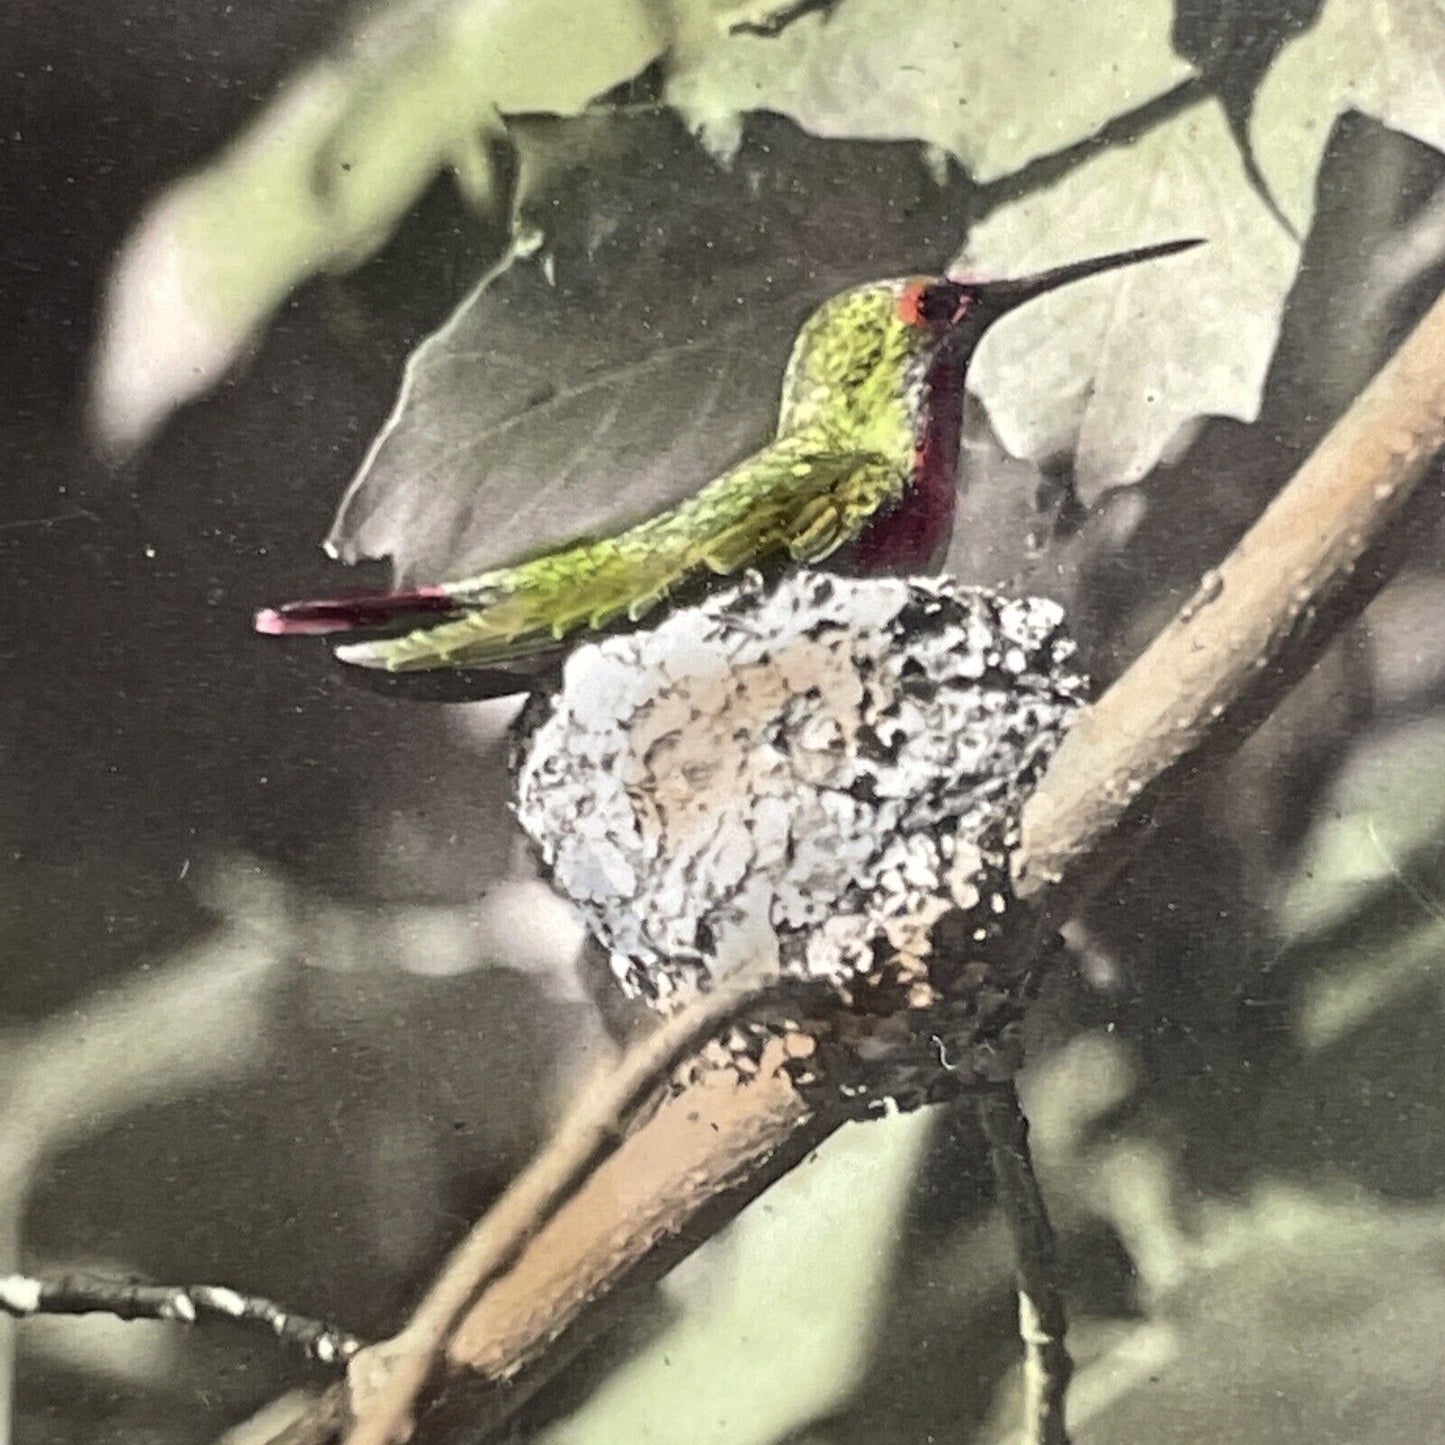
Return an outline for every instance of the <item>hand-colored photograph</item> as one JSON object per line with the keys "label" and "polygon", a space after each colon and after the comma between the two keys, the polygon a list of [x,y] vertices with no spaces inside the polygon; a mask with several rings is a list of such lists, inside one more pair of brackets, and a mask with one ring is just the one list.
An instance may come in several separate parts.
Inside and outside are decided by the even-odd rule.
{"label": "hand-colored photograph", "polygon": [[0,1445],[1436,1445],[1445,1396],[1445,0],[154,0],[12,0],[0,13],[10,103],[1,133],[0,745]]}

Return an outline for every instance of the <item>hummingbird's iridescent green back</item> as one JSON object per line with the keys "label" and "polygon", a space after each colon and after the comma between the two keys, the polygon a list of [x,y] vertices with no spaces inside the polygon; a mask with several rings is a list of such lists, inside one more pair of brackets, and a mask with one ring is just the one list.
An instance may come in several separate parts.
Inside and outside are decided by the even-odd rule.
{"label": "hummingbird's iridescent green back", "polygon": [[397,671],[491,665],[543,650],[580,628],[600,628],[623,616],[636,620],[693,575],[726,575],[777,557],[817,563],[855,538],[875,515],[901,498],[908,485],[917,445],[918,406],[927,360],[926,335],[906,323],[897,308],[904,281],[887,281],[860,287],[828,300],[801,329],[786,372],[776,440],[676,506],[617,535],[580,543],[445,587],[463,615],[390,640],[362,642],[337,649],[342,660]]}
{"label": "hummingbird's iridescent green back", "polygon": [[462,616],[389,640],[357,643],[336,649],[341,660],[394,671],[487,666],[541,652],[580,628],[599,629],[624,616],[635,622],[689,577],[711,574],[725,576],[776,557],[817,563],[853,538],[879,510],[901,495],[907,484],[907,472],[878,457],[833,449],[821,431],[808,429],[781,438],[677,506],[618,535],[583,543],[446,587]]}
{"label": "hummingbird's iridescent green back", "polygon": [[784,378],[777,431],[780,436],[814,426],[859,450],[907,465],[917,444],[917,403],[927,359],[926,338],[900,315],[899,300],[909,282],[892,280],[866,284],[829,299],[807,320],[794,345]]}

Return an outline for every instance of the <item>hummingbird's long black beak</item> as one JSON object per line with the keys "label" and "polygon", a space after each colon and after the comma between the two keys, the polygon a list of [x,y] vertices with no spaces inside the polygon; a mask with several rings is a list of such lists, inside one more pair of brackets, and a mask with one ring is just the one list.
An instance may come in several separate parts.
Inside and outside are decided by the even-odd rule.
{"label": "hummingbird's long black beak", "polygon": [[1176,254],[1204,243],[1202,238],[1190,238],[1147,246],[1070,263],[1024,278],[979,282],[959,281],[961,288],[971,297],[972,305],[967,309],[966,318],[976,326],[989,324],[1003,315],[1044,294],[1097,274]]}

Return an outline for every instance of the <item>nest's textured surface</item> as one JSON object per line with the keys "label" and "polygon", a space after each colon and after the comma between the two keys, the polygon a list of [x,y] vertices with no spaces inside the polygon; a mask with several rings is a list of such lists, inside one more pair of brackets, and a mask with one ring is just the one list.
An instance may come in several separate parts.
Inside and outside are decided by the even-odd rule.
{"label": "nest's textured surface", "polygon": [[927,1009],[974,982],[1010,907],[1007,850],[1019,809],[1085,692],[1057,604],[1037,598],[1010,598],[933,579],[852,579],[803,571],[769,587],[755,577],[644,630],[580,648],[568,661],[561,692],[534,705],[520,731],[516,758],[517,814],[560,890],[580,906],[625,992],[663,1005],[747,963],[829,983],[847,1003]]}
{"label": "nest's textured surface", "polygon": [[560,693],[533,706],[520,729],[516,760],[517,814],[560,890],[579,905],[624,991],[666,1008],[709,978],[758,965],[828,985],[856,1013],[924,1013],[936,1031],[940,1007],[969,1016],[965,1041],[1016,1015],[1020,980],[999,976],[989,957],[1009,914],[1008,852],[1019,809],[1085,693],[1058,605],[1038,598],[1013,599],[941,580],[851,579],[805,571],[768,587],[755,577],[644,630],[583,647],[568,660]]}

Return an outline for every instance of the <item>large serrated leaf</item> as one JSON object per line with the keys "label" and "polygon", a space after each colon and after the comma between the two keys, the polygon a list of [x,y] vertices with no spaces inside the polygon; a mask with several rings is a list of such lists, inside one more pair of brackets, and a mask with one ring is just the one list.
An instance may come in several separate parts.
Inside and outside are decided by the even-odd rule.
{"label": "large serrated leaf", "polygon": [[[608,530],[685,496],[768,438],[775,421],[781,376],[796,329],[818,301],[849,284],[887,274],[940,267],[958,230],[967,191],[934,186],[921,161],[886,147],[822,147],[778,122],[763,126],[730,170],[714,163],[672,119],[627,122],[631,142],[617,159],[575,173],[557,165],[556,127],[544,157],[524,141],[521,186],[526,221],[543,229],[541,249],[485,279],[447,325],[413,355],[397,407],[346,497],[327,546],[344,560],[390,555],[403,579],[462,575],[562,538]],[[616,120],[570,123],[568,135],[625,124]]]}
{"label": "large serrated leaf", "polygon": [[997,434],[1012,453],[1036,459],[1074,454],[1080,493],[1089,500],[1110,486],[1138,481],[1154,467],[1186,424],[1205,414],[1255,418],[1285,300],[1299,263],[1299,248],[1252,188],[1218,103],[1202,101],[1129,146],[1111,149],[1079,165],[1054,185],[1001,208],[971,232],[957,268],[983,275],[1030,272],[1061,261],[1177,237],[1204,236],[1211,244],[1182,256],[1091,279],[1025,308],[986,340],[973,367],[973,388],[985,402]]}
{"label": "large serrated leaf", "polygon": [[1356,110],[1438,149],[1445,150],[1445,5],[1439,0],[1330,0],[1317,26],[1286,47],[1259,87],[1250,134],[1261,169],[1286,213],[1303,235],[1313,218],[1316,175],[1335,119],[1348,110]]}
{"label": "large serrated leaf", "polygon": [[692,59],[680,54],[667,88],[667,99],[717,144],[726,148],[736,136],[740,115],[765,109],[786,115],[814,134],[835,138],[921,140],[957,157],[979,181],[1009,174],[1037,157],[1056,152],[1093,134],[1107,121],[1162,94],[1192,72],[1169,43],[1173,8],[1168,0],[1060,6],[1056,0],[999,0],[983,6],[954,0],[918,0],[902,7],[891,0],[848,0],[829,18],[808,16],[774,39],[739,34]]}

